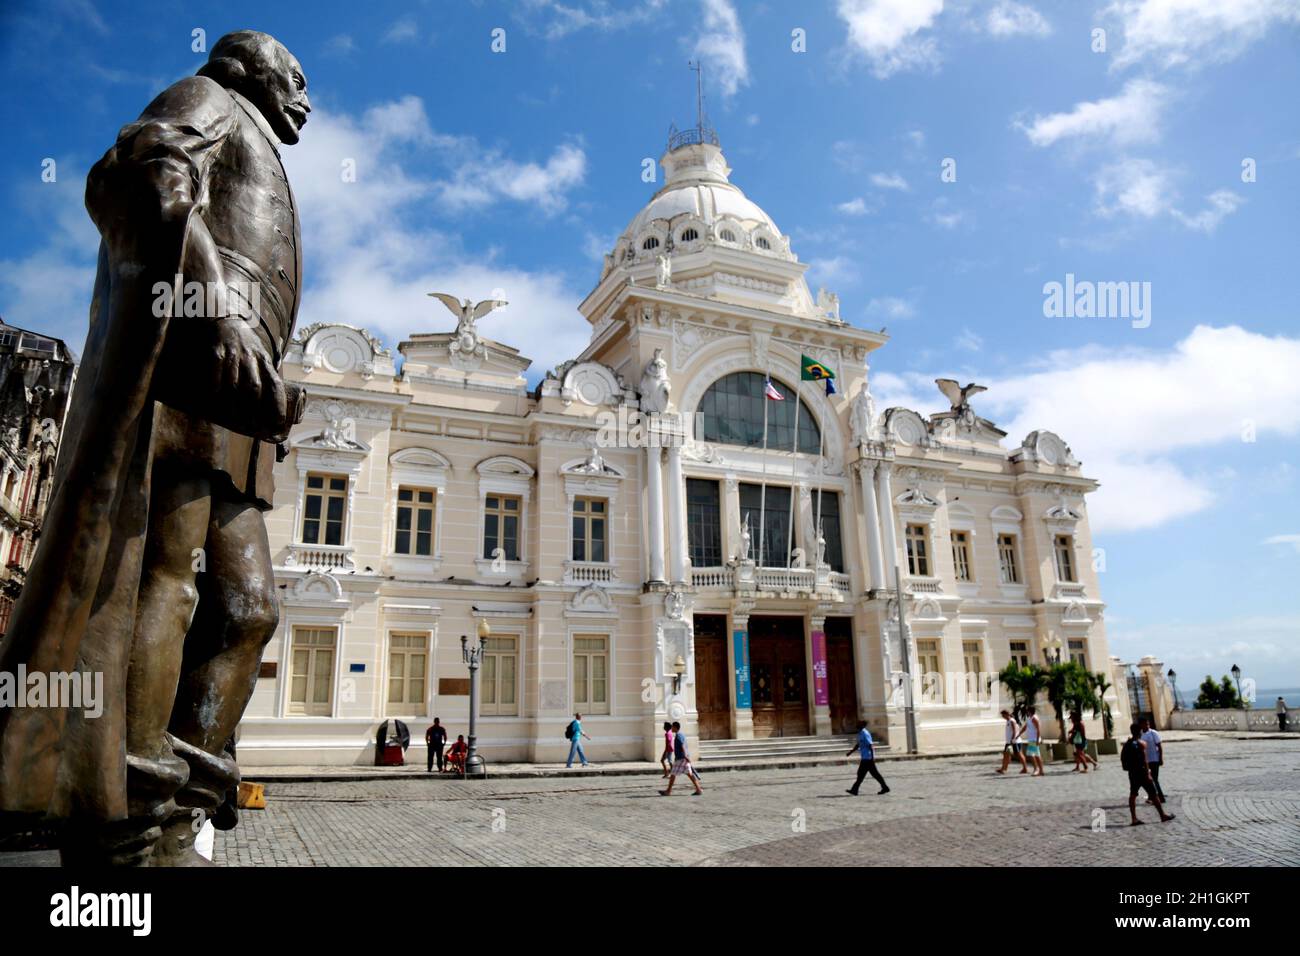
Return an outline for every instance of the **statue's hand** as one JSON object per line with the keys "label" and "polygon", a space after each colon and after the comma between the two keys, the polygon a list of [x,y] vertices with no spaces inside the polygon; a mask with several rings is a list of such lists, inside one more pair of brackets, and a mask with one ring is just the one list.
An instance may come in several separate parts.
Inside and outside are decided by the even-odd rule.
{"label": "statue's hand", "polygon": [[284,423],[287,413],[287,398],[284,383],[258,335],[241,320],[227,319],[217,323],[214,363],[214,392],[240,398],[259,410],[259,417],[269,424]]}

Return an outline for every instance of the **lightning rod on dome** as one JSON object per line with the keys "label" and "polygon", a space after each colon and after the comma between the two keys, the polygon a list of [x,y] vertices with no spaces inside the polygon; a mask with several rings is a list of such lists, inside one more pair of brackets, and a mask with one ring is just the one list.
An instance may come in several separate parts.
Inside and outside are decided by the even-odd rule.
{"label": "lightning rod on dome", "polygon": [[694,145],[706,143],[716,146],[720,145],[716,131],[707,125],[704,105],[703,82],[703,65],[701,60],[689,60],[688,67],[697,74],[696,82],[697,88],[697,124],[694,128],[681,131],[676,130],[675,124],[670,128],[669,151],[688,145]]}

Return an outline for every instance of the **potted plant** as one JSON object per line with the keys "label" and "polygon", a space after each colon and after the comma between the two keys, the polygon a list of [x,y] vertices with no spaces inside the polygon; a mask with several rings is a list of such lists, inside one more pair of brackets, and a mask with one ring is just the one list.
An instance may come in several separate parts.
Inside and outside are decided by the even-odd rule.
{"label": "potted plant", "polygon": [[1035,663],[1024,666],[1013,660],[1006,665],[998,674],[999,683],[1006,688],[1011,697],[1011,710],[1013,718],[1021,724],[1025,721],[1027,708],[1034,704],[1044,685],[1045,673],[1044,669]]}
{"label": "potted plant", "polygon": [[1059,737],[1056,743],[1051,746],[1051,752],[1054,760],[1069,760],[1071,750],[1065,725],[1065,712],[1077,710],[1081,713],[1091,710],[1095,717],[1099,712],[1100,705],[1093,687],[1093,678],[1081,665],[1074,661],[1053,663],[1045,675],[1045,690],[1058,722]]}

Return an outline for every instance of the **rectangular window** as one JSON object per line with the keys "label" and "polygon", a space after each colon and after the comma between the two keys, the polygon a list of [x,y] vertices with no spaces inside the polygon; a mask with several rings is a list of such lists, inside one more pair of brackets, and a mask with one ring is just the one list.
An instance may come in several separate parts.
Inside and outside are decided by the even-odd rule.
{"label": "rectangular window", "polygon": [[1028,647],[1028,642],[1022,641],[1011,641],[1009,644],[1011,661],[1015,662],[1021,667],[1027,667],[1030,662]]}
{"label": "rectangular window", "polygon": [[1078,581],[1075,575],[1072,537],[1068,535],[1056,535],[1055,542],[1056,570],[1059,581],[1072,583]]}
{"label": "rectangular window", "polygon": [[826,544],[826,560],[832,571],[839,573],[844,572],[839,496],[837,492],[828,491],[823,494],[815,490],[811,495],[813,523],[817,522],[819,502],[822,530]]}
{"label": "rectangular window", "polygon": [[1087,670],[1088,665],[1085,639],[1070,639],[1068,643],[1069,659],[1075,662]]}
{"label": "rectangular window", "polygon": [[930,639],[916,640],[918,664],[920,669],[921,685],[923,696],[935,702],[943,702],[945,682],[940,664],[939,641]]}
{"label": "rectangular window", "polygon": [[788,565],[791,489],[787,487],[768,485],[764,493],[763,485],[743,483],[739,487],[740,499],[740,515],[742,528],[748,516],[752,545],[751,557],[764,567],[784,567]]}
{"label": "rectangular window", "polygon": [[928,525],[908,524],[905,535],[909,574],[915,576],[927,576],[931,574],[928,552]]}
{"label": "rectangular window", "polygon": [[513,636],[493,636],[484,641],[484,653],[482,662],[481,689],[482,693],[481,714],[491,716],[517,716],[518,637]]}
{"label": "rectangular window", "polygon": [[1011,534],[998,534],[997,539],[1000,583],[1005,584],[1020,584],[1016,554],[1016,536]]}
{"label": "rectangular window", "polygon": [[398,713],[419,716],[426,715],[426,682],[428,655],[428,638],[422,634],[393,634],[390,639],[388,705]]}
{"label": "rectangular window", "polygon": [[1054,539],[1054,549],[1056,569],[1058,580],[1065,582],[1076,582],[1073,549],[1073,538],[1068,535],[1057,535]]}
{"label": "rectangular window", "polygon": [[348,477],[342,476],[308,473],[306,480],[306,488],[303,512],[302,543],[309,544],[342,545],[344,538],[344,520],[347,492]]}
{"label": "rectangular window", "polygon": [[394,549],[397,554],[424,556],[432,556],[433,552],[435,506],[435,490],[401,487],[398,492]]}
{"label": "rectangular window", "polygon": [[602,498],[576,497],[573,504],[572,525],[573,546],[571,558],[575,561],[580,561],[604,563],[609,560],[607,552],[607,500]]}
{"label": "rectangular window", "polygon": [[608,637],[595,635],[574,635],[574,709],[582,713],[609,714],[609,673]]}
{"label": "rectangular window", "polygon": [[963,661],[966,673],[977,675],[983,673],[982,646],[979,641],[963,641]]}
{"label": "rectangular window", "polygon": [[290,684],[289,713],[299,715],[330,716],[332,708],[332,689],[336,635],[336,629],[296,627],[293,633]]}
{"label": "rectangular window", "polygon": [[[691,565],[696,568],[717,567],[723,564],[721,537],[719,482],[711,480],[688,478],[686,482],[686,502],[688,537]],[[750,533],[756,535],[756,530]]]}
{"label": "rectangular window", "polygon": [[958,581],[969,582],[973,580],[970,550],[970,534],[965,531],[952,531],[951,536],[953,556],[956,577]]}
{"label": "rectangular window", "polygon": [[519,561],[519,538],[522,507],[522,500],[519,496],[496,495],[487,495],[485,501],[483,558],[490,559],[494,557],[493,553],[497,548],[501,548],[505,561]]}

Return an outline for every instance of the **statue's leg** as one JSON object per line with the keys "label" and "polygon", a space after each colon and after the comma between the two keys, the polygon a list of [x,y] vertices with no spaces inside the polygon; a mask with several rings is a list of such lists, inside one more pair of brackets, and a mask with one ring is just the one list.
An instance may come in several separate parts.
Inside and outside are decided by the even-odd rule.
{"label": "statue's leg", "polygon": [[268,540],[261,510],[248,500],[232,500],[218,492],[214,497],[206,548],[207,568],[198,578],[199,606],[185,643],[182,673],[169,728],[175,750],[190,764],[189,780],[177,797],[178,811],[166,828],[154,861],[158,865],[194,863],[195,810],[209,817],[222,803],[226,792],[238,783],[238,767],[224,749],[241,718],[255,685],[263,649],[278,624],[278,605]]}
{"label": "statue's leg", "polygon": [[[115,825],[120,834],[72,843],[64,848],[65,859],[71,862],[108,852],[113,862],[123,862],[128,847],[136,846],[142,859],[148,856],[148,846],[159,838],[158,827],[175,813],[174,795],[185,782],[189,768],[171,749],[166,733],[181,667],[183,643],[199,599],[195,585],[194,552],[204,544],[210,519],[210,480],[177,463],[159,459],[152,468],[148,523],[126,683],[126,767],[128,819]],[[100,843],[118,848],[111,852],[101,849]]]}

